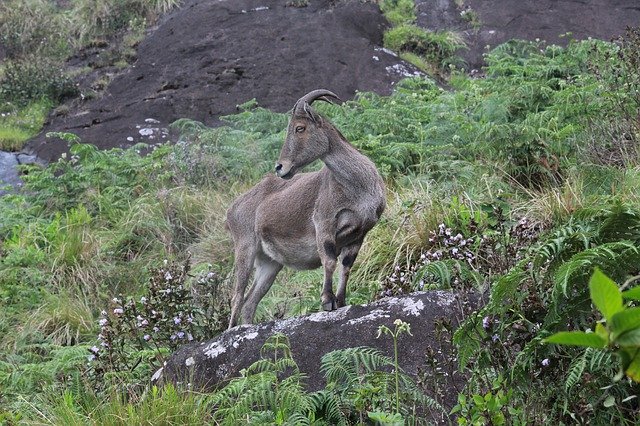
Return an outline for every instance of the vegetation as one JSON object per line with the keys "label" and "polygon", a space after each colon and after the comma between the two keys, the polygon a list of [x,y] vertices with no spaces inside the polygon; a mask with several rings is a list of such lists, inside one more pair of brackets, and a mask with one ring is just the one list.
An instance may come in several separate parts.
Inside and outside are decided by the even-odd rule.
{"label": "vegetation", "polygon": [[433,76],[442,77],[448,76],[451,68],[460,67],[463,61],[457,54],[461,49],[467,48],[461,34],[450,31],[429,31],[415,25],[417,18],[415,11],[415,3],[411,0],[381,0],[379,4],[382,11],[393,27],[384,33],[384,46],[399,53],[402,58],[428,74]]}
{"label": "vegetation", "polygon": [[[389,190],[388,208],[381,223],[370,233],[352,273],[348,303],[366,303],[379,297],[432,288],[483,294],[487,302],[456,329],[443,324],[440,333],[457,345],[458,363],[434,367],[462,372],[469,378],[454,407],[447,405],[436,376],[417,381],[401,372],[402,359],[367,348],[354,348],[325,355],[321,364],[327,380],[325,389],[310,394],[282,335],[273,337],[263,349],[262,358],[241,376],[211,395],[174,387],[148,388],[148,377],[180,343],[215,336],[227,323],[231,247],[223,222],[228,203],[270,170],[283,140],[287,117],[246,102],[238,114],[224,118],[226,126],[213,129],[184,118],[173,124],[182,137],[175,145],[100,151],[66,134],[71,154],[46,167],[26,166],[22,192],[0,197],[0,423],[53,424],[233,424],[237,420],[274,424],[421,424],[420,412],[448,416],[459,424],[638,423],[637,346],[637,279],[640,256],[639,71],[640,29],[632,29],[614,44],[595,40],[569,43],[566,48],[521,41],[507,42],[487,54],[486,78],[474,79],[452,70],[447,91],[425,77],[400,81],[391,97],[364,93],[340,106],[318,106],[354,145],[373,160],[385,176]],[[63,22],[73,16],[49,2],[33,0],[13,3],[12,13],[32,14],[32,27],[16,32],[9,12],[0,14],[11,61],[4,69],[3,79],[15,75],[28,99],[18,95],[2,108],[0,142],[17,147],[20,131],[32,132],[63,88],[64,76],[49,72],[46,85],[15,72],[44,37],[62,48],[37,53],[63,59],[71,49],[55,31],[69,27],[89,41],[128,24],[135,17],[173,6],[173,2],[111,1],[122,14],[100,15],[101,2],[75,1],[73,7],[83,6],[85,27],[44,25],[38,14],[46,6]],[[258,321],[316,311],[320,272],[283,273],[259,307]],[[406,1],[381,1],[383,11],[396,13],[388,39],[401,46],[411,37],[421,43],[423,35],[412,33],[412,12]],[[380,331],[400,346],[408,327],[401,322]],[[429,50],[411,53],[427,57]]]}

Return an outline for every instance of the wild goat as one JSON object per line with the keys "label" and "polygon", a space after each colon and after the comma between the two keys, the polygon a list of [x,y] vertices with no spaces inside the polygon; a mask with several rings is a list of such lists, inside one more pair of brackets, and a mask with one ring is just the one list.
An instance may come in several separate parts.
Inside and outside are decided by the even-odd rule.
{"label": "wild goat", "polygon": [[[258,303],[268,291],[283,265],[303,271],[324,266],[324,284],[321,296],[322,307],[326,312],[345,306],[346,287],[350,271],[366,234],[378,221],[385,207],[385,189],[383,181],[372,161],[357,151],[331,123],[311,108],[313,101],[320,100],[331,103],[339,97],[327,90],[315,90],[300,98],[294,106],[285,141],[275,168],[276,176],[269,175],[247,192],[236,199],[227,212],[227,226],[233,238],[235,253],[235,286],[229,327],[237,326],[240,316],[243,323],[252,323]],[[318,158],[326,164],[320,171],[296,174],[296,172]],[[339,260],[342,264],[337,295],[333,293],[332,278]],[[253,286],[245,298],[245,290],[254,267],[255,273]]]}

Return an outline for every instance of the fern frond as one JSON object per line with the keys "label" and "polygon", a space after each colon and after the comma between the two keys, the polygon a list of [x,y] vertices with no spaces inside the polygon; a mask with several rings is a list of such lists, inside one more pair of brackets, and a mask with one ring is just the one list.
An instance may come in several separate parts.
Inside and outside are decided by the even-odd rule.
{"label": "fern frond", "polygon": [[328,383],[349,382],[354,379],[357,379],[359,374],[371,372],[383,366],[388,366],[393,365],[392,360],[375,349],[368,347],[355,347],[335,351],[325,354],[321,360],[321,371],[323,371]]}
{"label": "fern frond", "polygon": [[567,377],[565,381],[565,391],[569,392],[568,391],[575,385],[579,382],[581,378],[587,363],[587,353],[594,348],[587,348],[581,357],[575,358],[569,367],[567,374]]}

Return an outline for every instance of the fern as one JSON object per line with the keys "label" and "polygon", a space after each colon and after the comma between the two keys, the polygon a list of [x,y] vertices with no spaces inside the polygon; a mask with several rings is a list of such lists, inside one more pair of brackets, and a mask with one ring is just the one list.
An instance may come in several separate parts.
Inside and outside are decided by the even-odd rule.
{"label": "fern", "polygon": [[575,358],[569,367],[567,374],[567,377],[565,381],[565,391],[569,392],[568,391],[580,381],[585,368],[587,363],[587,357],[589,352],[595,350],[592,348],[587,348],[581,357]]}
{"label": "fern", "polygon": [[393,365],[391,358],[383,355],[374,348],[366,347],[355,347],[331,352],[324,355],[321,360],[321,371],[323,372],[328,383],[349,383],[357,379],[361,374],[365,374],[373,371],[381,367],[389,366]]}

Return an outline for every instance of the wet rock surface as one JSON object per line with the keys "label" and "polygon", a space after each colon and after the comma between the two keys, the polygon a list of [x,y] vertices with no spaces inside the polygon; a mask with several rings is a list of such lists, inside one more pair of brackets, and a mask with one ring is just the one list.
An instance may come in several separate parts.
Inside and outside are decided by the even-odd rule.
{"label": "wet rock surface", "polygon": [[20,173],[18,166],[22,164],[32,164],[37,162],[36,156],[23,153],[17,153],[0,151],[0,196],[14,191],[20,188],[23,183],[20,177]]}
{"label": "wet rock surface", "polygon": [[[403,334],[400,339],[399,356],[401,368],[415,379],[419,377],[427,380],[435,374],[427,365],[425,356],[429,353],[446,372],[446,366],[456,366],[456,356],[449,342],[438,331],[440,323],[455,327],[462,315],[472,304],[463,296],[444,291],[417,292],[404,297],[390,297],[368,305],[347,307],[331,312],[324,312],[254,325],[239,326],[227,331],[215,339],[181,348],[171,357],[163,368],[155,374],[153,380],[189,383],[195,388],[214,389],[216,385],[239,375],[240,371],[259,359],[261,347],[269,337],[277,333],[283,333],[289,338],[293,357],[306,377],[307,388],[312,391],[324,388],[326,382],[320,369],[322,355],[332,351],[352,347],[367,346],[376,348],[386,355],[393,357],[393,343],[389,336],[376,337],[380,324],[393,329],[396,318],[410,323],[412,335]],[[455,403],[456,391],[464,384],[464,378],[454,373],[445,373],[446,403],[450,406]]]}

